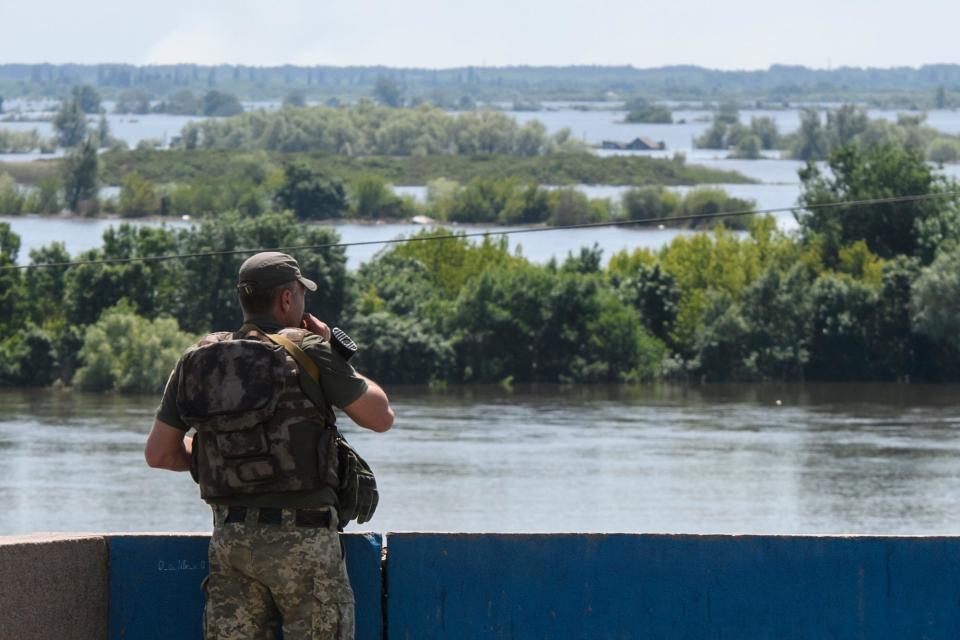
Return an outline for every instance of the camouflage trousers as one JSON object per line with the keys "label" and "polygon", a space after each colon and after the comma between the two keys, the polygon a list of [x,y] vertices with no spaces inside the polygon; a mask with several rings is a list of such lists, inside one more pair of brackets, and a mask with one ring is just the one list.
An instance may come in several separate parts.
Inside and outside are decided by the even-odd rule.
{"label": "camouflage trousers", "polygon": [[209,576],[204,583],[207,601],[204,613],[204,637],[208,640],[273,640],[282,624],[283,640],[354,640],[354,597],[347,575],[336,525],[336,514],[332,512],[331,528],[295,526],[293,510],[283,509],[282,524],[261,524],[257,522],[258,508],[248,508],[244,522],[226,523],[226,507],[214,506],[214,529],[209,548]]}

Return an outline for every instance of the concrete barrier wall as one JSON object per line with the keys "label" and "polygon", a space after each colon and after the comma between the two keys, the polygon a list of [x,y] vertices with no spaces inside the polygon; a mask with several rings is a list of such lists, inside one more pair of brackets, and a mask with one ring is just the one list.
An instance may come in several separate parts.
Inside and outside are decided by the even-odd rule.
{"label": "concrete barrier wall", "polygon": [[[110,537],[110,609],[109,624],[111,640],[150,640],[155,639],[200,640],[202,636],[202,613],[204,597],[200,587],[203,579],[208,573],[207,562],[208,535],[129,535]],[[383,637],[381,561],[381,536],[377,534],[348,534],[343,536],[349,574],[357,602],[357,640],[378,640]]]}
{"label": "concrete barrier wall", "polygon": [[47,640],[57,638],[76,638],[103,640],[107,638],[107,605],[108,601],[107,540],[102,536],[52,535],[31,535],[12,537],[0,537],[0,640]]}
{"label": "concrete barrier wall", "polygon": [[389,640],[528,638],[601,638],[690,639],[739,638],[891,640],[957,638],[960,628],[960,541],[956,538],[915,538],[641,535],[500,535],[390,534],[388,540]]}
{"label": "concrete barrier wall", "polygon": [[[345,535],[348,565],[358,604],[358,639],[421,640],[435,638],[592,638],[709,639],[720,638],[789,638],[954,639],[960,626],[960,538],[822,537],[742,536],[419,534],[388,534],[386,574],[381,574],[381,537],[374,534]],[[0,638],[75,638],[200,639],[203,597],[198,585],[206,573],[206,535],[124,535],[104,537],[0,538]],[[387,596],[386,629],[380,602]]]}

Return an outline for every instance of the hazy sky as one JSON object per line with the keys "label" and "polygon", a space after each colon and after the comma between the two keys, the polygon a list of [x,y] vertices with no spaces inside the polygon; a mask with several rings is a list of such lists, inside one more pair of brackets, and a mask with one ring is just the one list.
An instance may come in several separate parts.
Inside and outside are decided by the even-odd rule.
{"label": "hazy sky", "polygon": [[916,66],[928,63],[960,63],[957,28],[960,23],[960,3],[956,0],[791,0],[509,0],[338,0],[169,0],[158,2],[106,0],[0,1],[0,62],[238,63],[255,65],[304,64],[446,67],[470,65],[547,64],[630,64],[641,68],[684,63],[724,69],[756,69],[779,63],[813,66]]}

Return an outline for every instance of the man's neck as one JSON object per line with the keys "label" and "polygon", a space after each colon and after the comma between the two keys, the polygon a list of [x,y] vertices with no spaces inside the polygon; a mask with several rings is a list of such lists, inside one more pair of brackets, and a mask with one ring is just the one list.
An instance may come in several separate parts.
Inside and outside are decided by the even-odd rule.
{"label": "man's neck", "polygon": [[253,324],[263,329],[272,331],[286,327],[285,323],[279,320],[271,314],[244,314],[244,324]]}

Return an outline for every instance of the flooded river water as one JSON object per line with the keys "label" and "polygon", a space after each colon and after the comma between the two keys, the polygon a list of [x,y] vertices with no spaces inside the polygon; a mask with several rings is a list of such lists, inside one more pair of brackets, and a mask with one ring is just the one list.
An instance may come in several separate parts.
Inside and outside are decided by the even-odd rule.
{"label": "flooded river water", "polygon": [[[851,385],[762,386],[541,387],[507,390],[497,387],[389,389],[399,416],[393,430],[379,435],[348,426],[344,431],[376,469],[381,490],[381,508],[365,529],[394,530],[537,532],[643,532],[960,534],[960,417],[956,403],[959,386]],[[0,391],[0,535],[39,531],[201,531],[210,529],[209,515],[188,475],[147,469],[141,451],[158,398],[91,395],[46,391]]]}

